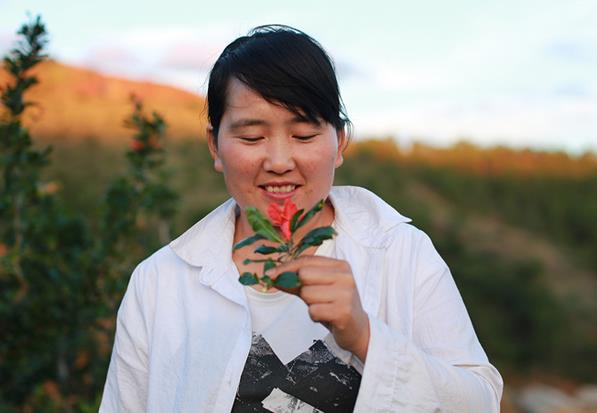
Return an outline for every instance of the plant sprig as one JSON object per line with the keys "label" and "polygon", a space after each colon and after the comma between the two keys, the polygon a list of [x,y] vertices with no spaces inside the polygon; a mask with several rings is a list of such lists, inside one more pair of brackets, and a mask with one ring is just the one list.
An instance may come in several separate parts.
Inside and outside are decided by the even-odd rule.
{"label": "plant sprig", "polygon": [[242,240],[234,246],[233,251],[253,244],[258,241],[267,240],[275,243],[275,246],[266,245],[262,244],[255,248],[254,253],[267,256],[273,254],[281,254],[275,259],[270,258],[260,259],[245,259],[242,264],[247,265],[251,263],[263,263],[263,272],[261,276],[253,272],[243,272],[239,278],[239,282],[244,285],[252,285],[261,284],[265,291],[273,287],[290,288],[300,287],[300,280],[296,272],[284,272],[278,275],[274,281],[267,272],[283,263],[291,261],[299,257],[308,247],[319,246],[326,240],[331,239],[337,234],[331,226],[319,227],[311,230],[299,240],[294,239],[296,231],[305,225],[318,213],[323,209],[324,199],[318,202],[305,214],[303,209],[299,210],[293,202],[287,199],[282,207],[274,203],[270,204],[268,211],[271,222],[261,211],[253,207],[246,208],[247,219],[255,234]]}

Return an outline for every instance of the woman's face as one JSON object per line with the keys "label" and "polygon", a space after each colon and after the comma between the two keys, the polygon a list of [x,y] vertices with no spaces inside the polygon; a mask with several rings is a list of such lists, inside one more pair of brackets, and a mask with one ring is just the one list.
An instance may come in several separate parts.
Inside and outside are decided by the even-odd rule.
{"label": "woman's face", "polygon": [[327,197],[333,182],[335,168],[342,164],[342,151],[346,141],[344,131],[338,131],[330,124],[323,122],[315,124],[300,118],[285,108],[270,103],[240,81],[234,78],[228,83],[227,106],[222,117],[216,144],[210,128],[208,128],[208,142],[216,170],[223,173],[228,191],[243,211],[248,206],[256,207],[265,213],[270,202],[282,203],[288,197],[300,208],[309,209],[318,201]]}

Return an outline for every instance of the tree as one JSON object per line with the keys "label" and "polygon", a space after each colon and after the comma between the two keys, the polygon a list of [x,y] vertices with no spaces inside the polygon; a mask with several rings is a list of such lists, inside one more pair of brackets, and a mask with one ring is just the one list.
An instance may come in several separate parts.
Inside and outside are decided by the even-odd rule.
{"label": "tree", "polygon": [[126,123],[135,131],[130,150],[126,154],[129,164],[129,173],[114,181],[100,206],[104,219],[98,229],[82,215],[69,212],[62,206],[58,183],[43,181],[43,168],[50,163],[51,148],[37,149],[22,121],[25,111],[35,104],[24,99],[26,92],[38,82],[32,70],[47,57],[42,53],[47,40],[46,30],[39,16],[22,26],[18,33],[21,39],[4,59],[4,65],[11,77],[10,83],[2,88],[0,128],[0,170],[2,177],[0,192],[0,325],[4,337],[0,342],[0,411],[57,411],[64,412],[97,410],[98,396],[104,383],[114,326],[113,319],[133,264],[146,254],[146,249],[130,247],[144,244],[141,234],[148,234],[143,225],[158,227],[157,237],[163,244],[169,237],[169,219],[174,213],[177,196],[166,184],[167,176],[163,168],[165,154],[160,143],[167,123],[157,114],[145,116],[141,100],[133,99],[134,111]]}

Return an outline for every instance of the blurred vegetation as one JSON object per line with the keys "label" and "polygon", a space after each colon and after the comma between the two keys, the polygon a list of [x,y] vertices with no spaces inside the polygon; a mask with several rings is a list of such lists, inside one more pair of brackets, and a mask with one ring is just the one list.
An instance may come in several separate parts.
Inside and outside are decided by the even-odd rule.
{"label": "blurred vegetation", "polygon": [[[37,148],[23,124],[23,113],[35,103],[26,100],[26,92],[38,82],[30,70],[46,58],[42,53],[46,40],[45,28],[39,17],[22,26],[18,33],[22,38],[3,61],[11,76],[10,82],[2,88],[0,130],[0,170],[2,174],[0,197],[0,324],[3,335],[0,345],[0,411],[47,412],[96,411],[109,357],[114,329],[114,315],[127,283],[125,273],[158,242],[166,242],[170,237],[170,222],[175,210],[176,195],[166,183],[167,175],[162,167],[165,159],[160,139],[166,125],[159,115],[145,116],[141,103],[134,100],[132,113],[125,123],[135,132],[126,155],[126,173],[121,176],[113,175],[104,195],[97,198],[92,208],[93,214],[71,207],[67,198],[63,198],[62,183],[45,177],[45,168],[51,161],[51,147]],[[84,185],[94,184],[92,179]]]}
{"label": "blurred vegetation", "polygon": [[498,214],[506,221],[548,237],[567,249],[579,259],[583,260],[593,271],[597,273],[597,195],[597,172],[584,176],[573,177],[561,176],[537,176],[523,177],[510,174],[494,176],[486,176],[481,179],[477,175],[469,174],[458,171],[427,167],[419,169],[418,176],[433,189],[456,204],[466,213],[480,211],[491,214]]}
{"label": "blurred vegetation", "polygon": [[[145,115],[141,102],[135,100],[127,122],[133,137],[119,145],[108,145],[96,140],[61,140],[34,142],[21,122],[25,92],[36,82],[29,71],[32,62],[43,60],[42,48],[46,38],[42,23],[38,19],[21,28],[22,43],[7,58],[15,62],[13,81],[3,88],[3,109],[0,128],[2,182],[0,188],[0,327],[4,333],[0,346],[0,411],[47,412],[96,412],[111,350],[116,310],[134,265],[228,198],[221,175],[215,173],[205,142],[198,140],[163,141],[167,122],[158,115]],[[597,304],[594,299],[597,281],[597,162],[591,153],[577,159],[565,155],[503,149],[485,151],[464,143],[445,151],[420,146],[405,150],[388,141],[353,142],[342,167],[337,171],[336,184],[360,185],[375,192],[430,235],[452,271],[487,354],[506,378],[548,375],[583,381],[595,380],[593,368],[597,363]],[[44,146],[52,143],[52,153]]]}
{"label": "blurred vegetation", "polygon": [[[404,156],[393,143],[382,142],[383,152],[379,151],[380,141],[355,143],[335,182],[364,186],[374,191],[405,215],[411,217],[415,225],[427,232],[450,267],[475,325],[476,331],[490,358],[505,376],[558,376],[587,381],[595,381],[593,365],[597,362],[597,263],[592,252],[597,251],[597,174],[592,168],[583,176],[565,176],[517,174],[507,171],[492,175],[464,170],[461,164],[439,166]],[[532,243],[541,245],[535,252]]]}

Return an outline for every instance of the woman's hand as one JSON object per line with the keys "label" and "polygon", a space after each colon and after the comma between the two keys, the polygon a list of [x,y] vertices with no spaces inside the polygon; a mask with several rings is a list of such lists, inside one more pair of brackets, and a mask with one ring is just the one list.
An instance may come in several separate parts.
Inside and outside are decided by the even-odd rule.
{"label": "woman's hand", "polygon": [[320,256],[303,256],[270,270],[268,274],[274,280],[278,274],[288,271],[297,272],[301,282],[301,287],[294,289],[283,289],[284,291],[298,295],[308,306],[310,316],[312,320],[324,324],[332,333],[337,344],[344,349],[353,353],[364,363],[366,357],[370,334],[368,317],[362,307],[354,278],[350,266],[346,261]]}

